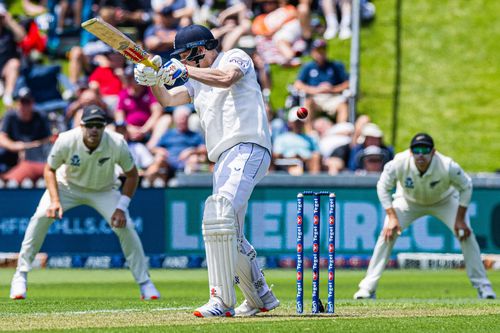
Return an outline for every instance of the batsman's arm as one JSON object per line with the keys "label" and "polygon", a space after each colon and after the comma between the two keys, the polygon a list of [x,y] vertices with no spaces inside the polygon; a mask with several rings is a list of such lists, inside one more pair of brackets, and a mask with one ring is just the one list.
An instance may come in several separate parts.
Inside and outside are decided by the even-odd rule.
{"label": "batsman's arm", "polygon": [[188,90],[185,86],[181,86],[175,87],[169,90],[168,90],[163,86],[152,86],[151,88],[153,93],[158,101],[163,107],[170,106],[176,106],[186,104],[191,102],[191,98],[189,94]]}
{"label": "batsman's arm", "polygon": [[201,68],[189,66],[185,66],[188,68],[189,77],[197,81],[213,87],[223,88],[227,88],[231,87],[234,83],[241,79],[244,75],[240,68],[234,65],[230,65],[223,69],[207,68]]}

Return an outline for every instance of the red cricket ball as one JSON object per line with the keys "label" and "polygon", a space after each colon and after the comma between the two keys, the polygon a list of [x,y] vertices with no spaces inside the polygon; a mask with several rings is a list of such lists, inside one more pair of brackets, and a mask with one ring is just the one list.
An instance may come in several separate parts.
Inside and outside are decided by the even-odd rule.
{"label": "red cricket ball", "polygon": [[308,115],[308,111],[307,109],[303,107],[299,107],[297,110],[297,117],[300,119],[305,119]]}

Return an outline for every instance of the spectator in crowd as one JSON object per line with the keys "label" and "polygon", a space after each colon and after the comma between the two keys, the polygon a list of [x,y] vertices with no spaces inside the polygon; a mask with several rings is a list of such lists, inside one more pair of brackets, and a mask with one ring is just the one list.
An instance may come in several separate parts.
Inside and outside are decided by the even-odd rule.
{"label": "spectator in crowd", "polygon": [[122,83],[124,80],[124,71],[125,59],[120,53],[115,52],[108,53],[96,56],[95,60],[98,65],[93,71],[88,78],[89,88],[98,91],[107,106],[108,110],[114,110],[117,106],[119,95],[122,89]]}
{"label": "spectator in crowd", "polygon": [[137,142],[129,141],[126,123],[124,122],[115,122],[114,127],[116,132],[123,135],[123,136],[127,142],[129,150],[132,156],[138,171],[140,177],[145,177],[152,181],[155,174],[148,174],[146,170],[153,165],[154,159],[153,155],[143,143]]}
{"label": "spectator in crowd", "polygon": [[314,138],[304,133],[304,122],[298,118],[296,112],[298,107],[292,107],[288,113],[288,123],[289,131],[277,136],[273,144],[273,158],[275,166],[284,165],[290,174],[299,175],[306,171],[313,174],[321,172],[321,157],[317,143]]}
{"label": "spectator in crowd", "polygon": [[[349,39],[352,34],[350,24],[351,26],[351,16],[352,0],[322,0],[322,6],[324,15],[327,27],[324,33],[324,38],[328,40],[335,38],[338,32],[338,37],[342,40]],[[339,27],[337,8],[340,8],[340,16],[341,18]]]}
{"label": "spectator in crowd", "polygon": [[[273,45],[279,53],[281,59],[276,58],[274,62],[289,66],[296,66],[300,65],[300,58],[296,57],[297,52],[294,48],[295,43],[301,40],[302,32],[297,10],[295,6],[289,4],[283,0],[266,0],[261,2],[263,13],[257,16],[252,23],[252,33],[257,36],[262,37],[257,39],[257,43],[266,48],[270,45],[267,41],[271,40]],[[271,62],[268,56],[267,62]]]}
{"label": "spectator in crowd", "polygon": [[222,51],[227,51],[233,48],[237,45],[239,40],[244,34],[245,36],[251,32],[251,22],[248,16],[248,12],[249,10],[245,2],[238,2],[219,13],[217,19],[218,27],[211,30],[215,38],[221,40]]}
{"label": "spectator in crowd", "polygon": [[[80,121],[83,110],[86,106],[93,105],[98,105],[99,107],[107,112],[107,108],[106,104],[102,98],[98,91],[91,89],[87,86],[80,89],[77,95],[77,99],[68,105],[65,116],[65,120],[70,126],[67,127],[76,127],[80,126]],[[109,113],[108,111],[108,116],[112,118]]]}
{"label": "spectator in crowd", "polygon": [[358,164],[360,165],[360,169],[356,170],[357,174],[362,174],[368,172],[382,172],[384,165],[390,160],[390,156],[387,154],[387,150],[385,150],[378,146],[372,145],[363,149],[362,153],[358,154]]}
{"label": "spectator in crowd", "polygon": [[376,124],[372,123],[366,123],[362,128],[361,132],[361,136],[358,138],[358,142],[352,148],[348,164],[348,168],[352,171],[355,171],[362,168],[361,163],[364,149],[370,146],[375,146],[381,148],[384,157],[384,161],[386,162],[392,159],[394,155],[392,147],[386,146],[383,142],[383,133],[381,129]]}
{"label": "spectator in crowd", "polygon": [[67,19],[70,13],[73,15],[72,20],[72,26],[79,27],[81,23],[82,19],[82,0],[61,0],[57,1],[59,8],[57,12],[57,24],[56,33],[61,35],[64,31],[66,19]]}
{"label": "spectator in crowd", "polygon": [[147,171],[148,174],[157,174],[162,169],[166,170],[165,175],[167,180],[175,176],[176,171],[186,171],[190,172],[198,170],[200,162],[206,162],[206,156],[207,152],[203,138],[200,133],[191,131],[188,126],[188,121],[191,114],[191,109],[186,106],[180,106],[174,109],[173,116],[174,128],[168,130],[160,139],[157,145],[153,150],[155,154],[155,159],[154,163]]}
{"label": "spectator in crowd", "polygon": [[146,48],[151,52],[159,55],[165,58],[170,58],[170,53],[172,52],[175,34],[179,26],[178,20],[174,18],[172,5],[168,7],[164,7],[159,11],[155,11],[153,18],[153,23],[146,30],[144,36],[144,43]]}
{"label": "spectator in crowd", "polygon": [[[320,136],[319,143],[320,150],[323,158],[323,164],[330,175],[334,175],[345,169],[348,161],[350,150],[350,144],[351,144],[354,131],[354,125],[348,122],[333,125],[326,130],[324,134]],[[317,121],[328,123],[326,122],[330,119],[321,117],[314,122],[316,130],[318,127]]]}
{"label": "spectator in crowd", "polygon": [[156,12],[162,12],[166,11],[171,12],[173,17],[178,23],[179,27],[184,27],[192,23],[192,19],[194,12],[195,6],[191,3],[189,3],[193,1],[185,0],[151,0],[151,5],[152,9]]}
{"label": "spectator in crowd", "polygon": [[3,91],[3,104],[10,107],[13,103],[13,95],[14,89],[20,70],[21,65],[20,56],[16,44],[22,41],[26,34],[25,30],[11,15],[7,10],[4,4],[0,3],[0,79],[0,85]]}
{"label": "spectator in crowd", "polygon": [[312,129],[312,122],[318,111],[324,111],[330,116],[336,115],[336,122],[340,123],[348,120],[348,111],[347,98],[341,93],[349,87],[348,75],[342,62],[328,60],[327,55],[327,44],[325,40],[320,39],[313,41],[311,53],[312,61],[303,65],[293,86],[300,92],[306,94],[305,106],[311,112],[307,120],[307,127],[306,129],[309,133]]}
{"label": "spectator in crowd", "polygon": [[[473,232],[467,214],[467,208],[471,199],[473,187],[471,179],[456,162],[436,151],[432,137],[425,133],[418,133],[412,139],[408,149],[396,155],[394,159],[386,165],[377,184],[377,191],[378,197],[386,213],[383,229],[380,233],[373,252],[365,278],[359,284],[359,290],[353,295],[354,299],[362,299],[375,298],[376,289],[392,250],[401,232],[409,227],[416,220],[423,216],[430,215],[434,216],[443,222],[449,230],[453,232],[460,244],[464,258],[466,271],[471,283],[477,290],[479,299],[495,299],[496,295],[488,278],[481,257],[479,245]],[[396,193],[392,195],[395,187]]]}
{"label": "spectator in crowd", "polygon": [[125,73],[125,88],[119,94],[118,105],[114,117],[116,122],[127,122],[127,127],[128,136],[131,141],[137,141],[146,142],[151,134],[155,126],[163,113],[163,109],[154,96],[149,87],[139,85],[134,79],[133,67],[131,66],[126,68]]}
{"label": "spectator in crowd", "polygon": [[0,133],[0,146],[9,152],[3,155],[7,162],[17,161],[18,163],[0,177],[6,181],[12,180],[20,184],[25,178],[29,178],[34,182],[39,178],[43,177],[43,172],[45,164],[46,156],[44,145],[50,142],[51,135],[49,123],[47,119],[33,109],[34,103],[34,99],[27,90],[21,90],[17,97],[18,101],[16,110],[13,110],[6,113]]}

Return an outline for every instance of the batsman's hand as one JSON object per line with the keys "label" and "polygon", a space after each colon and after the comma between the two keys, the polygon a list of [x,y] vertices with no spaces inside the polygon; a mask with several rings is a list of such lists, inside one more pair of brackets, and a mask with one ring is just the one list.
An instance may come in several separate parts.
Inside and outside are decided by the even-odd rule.
{"label": "batsman's hand", "polygon": [[[158,85],[159,79],[158,73],[156,70],[141,63],[136,65],[134,69],[134,77],[136,82],[141,85],[146,86],[154,86]],[[156,55],[151,59],[152,63],[156,65],[159,69],[162,65],[162,60],[160,56]]]}
{"label": "batsman's hand", "polygon": [[47,210],[46,215],[48,218],[55,219],[61,219],[63,215],[63,210],[61,205],[59,201],[55,202],[51,202],[49,207]]}
{"label": "batsman's hand", "polygon": [[117,228],[124,228],[126,225],[126,219],[125,212],[120,209],[116,209],[113,214],[111,218],[111,223],[112,227]]}
{"label": "batsman's hand", "polygon": [[165,63],[159,70],[158,73],[159,80],[159,84],[163,84],[169,86],[173,86],[178,79],[182,80],[182,82],[188,82],[188,72],[186,66],[178,60],[174,58]]}
{"label": "batsman's hand", "polygon": [[384,227],[382,233],[386,242],[388,242],[400,235],[401,235],[401,227],[397,218],[397,217],[393,216],[389,216],[389,218],[388,222]]}

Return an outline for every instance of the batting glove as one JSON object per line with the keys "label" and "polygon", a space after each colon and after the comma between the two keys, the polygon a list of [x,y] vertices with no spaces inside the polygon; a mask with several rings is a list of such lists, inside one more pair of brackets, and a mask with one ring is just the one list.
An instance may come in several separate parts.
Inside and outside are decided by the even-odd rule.
{"label": "batting glove", "polygon": [[[134,77],[136,82],[141,85],[146,86],[153,86],[158,85],[159,81],[158,72],[154,69],[143,64],[137,64],[134,69]],[[157,55],[150,60],[159,68],[160,68],[162,64],[161,56]]]}
{"label": "batting glove", "polygon": [[159,84],[164,84],[168,86],[173,86],[178,79],[182,80],[183,83],[188,80],[188,73],[187,69],[184,64],[182,64],[179,60],[175,59],[171,59],[160,68],[158,72]]}

